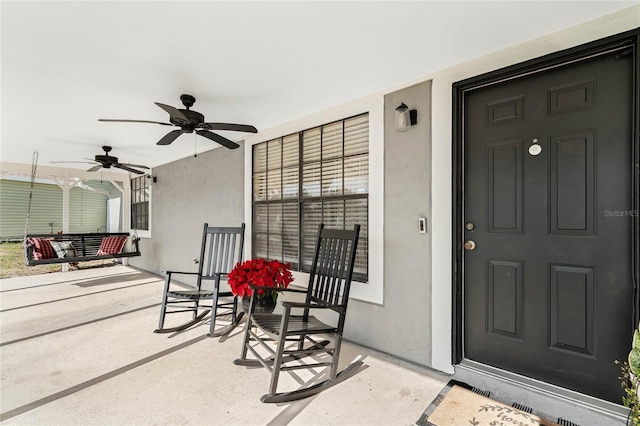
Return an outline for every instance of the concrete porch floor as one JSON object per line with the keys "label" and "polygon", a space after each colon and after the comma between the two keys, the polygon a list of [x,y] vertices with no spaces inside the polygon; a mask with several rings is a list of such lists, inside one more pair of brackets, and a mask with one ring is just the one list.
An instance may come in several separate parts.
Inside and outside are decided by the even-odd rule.
{"label": "concrete porch floor", "polygon": [[[155,334],[163,283],[162,277],[120,265],[108,267],[0,280],[0,419],[3,424],[54,425],[163,425],[183,424],[200,425],[410,425],[415,423],[450,378],[427,369],[422,369],[383,354],[345,342],[341,356],[341,366],[359,358],[368,366],[354,376],[316,396],[286,404],[263,404],[259,399],[267,390],[270,376],[265,369],[250,369],[233,365],[232,361],[239,355],[242,327],[237,328],[226,337],[207,338],[208,322],[179,334]],[[295,389],[299,384],[295,379],[306,381],[314,377],[292,376],[283,372],[281,382],[284,389]]]}

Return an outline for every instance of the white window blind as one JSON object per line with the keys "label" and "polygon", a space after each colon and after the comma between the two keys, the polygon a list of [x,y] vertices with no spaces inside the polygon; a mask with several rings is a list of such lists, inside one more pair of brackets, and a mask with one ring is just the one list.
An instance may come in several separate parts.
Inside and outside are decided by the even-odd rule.
{"label": "white window blind", "polygon": [[308,271],[312,259],[318,225],[323,222],[327,228],[351,229],[355,223],[362,225],[354,274],[357,280],[366,281],[368,273],[368,263],[369,123],[368,113],[357,116],[313,128],[255,145],[253,149],[253,256],[290,262],[295,270]]}
{"label": "white window blind", "polygon": [[149,192],[150,192],[148,175],[141,176],[131,179],[131,228],[139,230],[149,230]]}

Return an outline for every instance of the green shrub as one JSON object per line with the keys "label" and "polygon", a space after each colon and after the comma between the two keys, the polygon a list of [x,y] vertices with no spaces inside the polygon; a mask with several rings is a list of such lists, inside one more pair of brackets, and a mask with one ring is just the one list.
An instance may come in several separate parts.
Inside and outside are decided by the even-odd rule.
{"label": "green shrub", "polygon": [[621,369],[621,385],[624,393],[622,399],[624,406],[630,409],[628,424],[635,426],[640,426],[640,401],[639,397],[640,379],[640,323],[637,330],[636,329],[633,336],[632,347],[628,357],[628,361],[623,363]]}

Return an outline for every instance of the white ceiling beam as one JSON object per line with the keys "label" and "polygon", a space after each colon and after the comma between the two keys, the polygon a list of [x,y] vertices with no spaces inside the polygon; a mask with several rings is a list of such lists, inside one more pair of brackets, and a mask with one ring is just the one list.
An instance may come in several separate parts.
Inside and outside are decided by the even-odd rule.
{"label": "white ceiling beam", "polygon": [[[122,173],[106,171],[92,172],[69,168],[37,165],[36,174],[37,178],[49,179],[55,181],[62,179],[69,180],[67,179],[79,178],[89,180],[104,180],[124,182],[130,179],[128,173]],[[31,165],[22,163],[0,162],[0,179],[6,178],[6,176],[20,176],[31,177]]]}

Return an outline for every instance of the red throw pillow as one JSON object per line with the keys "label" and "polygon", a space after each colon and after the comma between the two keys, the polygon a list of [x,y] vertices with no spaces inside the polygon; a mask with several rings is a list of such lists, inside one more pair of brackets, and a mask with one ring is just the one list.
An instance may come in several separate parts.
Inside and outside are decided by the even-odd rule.
{"label": "red throw pillow", "polygon": [[30,237],[27,241],[33,244],[33,260],[39,260],[44,259],[57,258],[57,255],[52,246],[49,239],[37,238]]}
{"label": "red throw pillow", "polygon": [[103,238],[101,244],[97,253],[97,255],[110,255],[119,254],[122,250],[129,236],[110,236]]}

